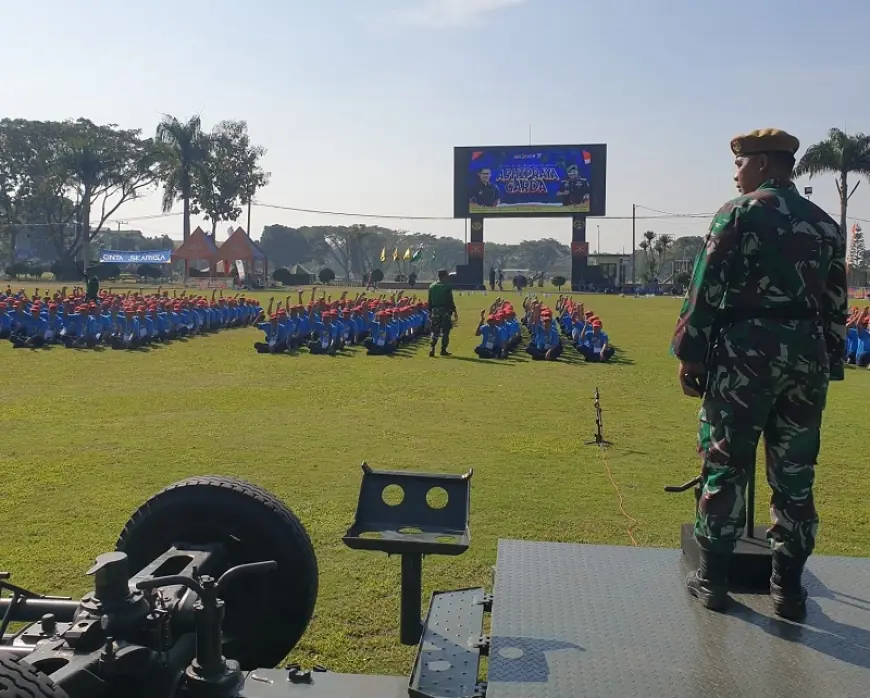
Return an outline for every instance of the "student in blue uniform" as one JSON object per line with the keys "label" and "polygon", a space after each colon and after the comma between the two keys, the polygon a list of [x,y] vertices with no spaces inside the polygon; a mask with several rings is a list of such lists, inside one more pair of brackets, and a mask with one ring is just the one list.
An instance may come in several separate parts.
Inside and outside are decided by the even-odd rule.
{"label": "student in blue uniform", "polygon": [[[845,352],[846,354],[846,362],[850,364],[866,365],[870,362],[870,356],[868,356],[866,349],[862,352],[862,340],[866,336],[868,323],[870,325],[870,307],[866,307],[861,310],[854,306],[846,323],[847,331]],[[858,357],[860,353],[865,363],[859,364]],[[867,348],[866,339],[863,344]]]}
{"label": "student in blue uniform", "polygon": [[367,350],[367,355],[388,355],[392,354],[396,351],[398,344],[398,339],[394,326],[388,323],[388,314],[382,310],[376,313],[376,322],[371,325],[369,332],[369,336],[364,340],[364,344]]}
{"label": "student in blue uniform", "polygon": [[326,354],[335,355],[339,348],[338,326],[333,322],[334,318],[332,311],[327,310],[322,313],[320,322],[315,323],[312,334],[313,336],[308,345],[309,351],[313,354]]}
{"label": "student in blue uniform", "polygon": [[610,346],[608,335],[603,331],[601,321],[596,319],[591,322],[591,333],[584,336],[577,348],[587,361],[592,362],[606,362],[614,355],[614,348]]}
{"label": "student in blue uniform", "polygon": [[537,313],[539,318],[534,324],[534,328],[532,332],[532,340],[526,350],[534,360],[542,360],[555,361],[561,356],[562,348],[559,332],[553,324],[552,315],[549,310],[541,311],[539,307]]}
{"label": "student in blue uniform", "polygon": [[286,318],[286,312],[280,309],[278,312],[271,315],[268,322],[260,323],[257,327],[265,333],[265,341],[253,343],[257,353],[279,354],[287,350],[287,325],[280,323],[282,319]]}
{"label": "student in blue uniform", "polygon": [[481,337],[481,342],[474,350],[478,357],[483,359],[502,358],[507,357],[507,331],[498,323],[504,319],[497,314],[486,315],[485,311],[481,311],[479,324],[474,335]]}
{"label": "student in blue uniform", "polygon": [[22,327],[20,332],[11,336],[10,338],[13,348],[38,348],[44,346],[45,342],[45,335],[48,329],[48,324],[46,320],[41,317],[41,308],[38,303],[34,303],[31,307],[31,314],[22,320]]}
{"label": "student in blue uniform", "polygon": [[7,311],[7,307],[4,303],[0,302],[0,339],[7,339],[11,336],[12,330],[12,319],[10,315]]}

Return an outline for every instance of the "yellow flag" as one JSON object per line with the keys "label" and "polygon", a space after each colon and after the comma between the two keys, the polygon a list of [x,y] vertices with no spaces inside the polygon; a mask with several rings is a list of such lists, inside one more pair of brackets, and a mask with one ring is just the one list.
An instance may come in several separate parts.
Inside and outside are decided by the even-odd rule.
{"label": "yellow flag", "polygon": [[409,247],[406,251],[403,257],[403,259],[407,261],[411,260],[412,256],[411,248]]}
{"label": "yellow flag", "polygon": [[380,256],[380,260],[381,262],[385,262],[387,258],[386,247],[384,247]]}
{"label": "yellow flag", "polygon": [[398,247],[397,247],[394,252],[393,255],[393,259],[394,261],[398,261],[400,257]]}

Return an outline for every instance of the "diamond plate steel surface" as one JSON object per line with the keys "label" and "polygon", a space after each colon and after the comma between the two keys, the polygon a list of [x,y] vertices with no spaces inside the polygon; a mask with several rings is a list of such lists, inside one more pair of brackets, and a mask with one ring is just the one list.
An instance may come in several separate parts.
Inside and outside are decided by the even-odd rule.
{"label": "diamond plate steel surface", "polygon": [[409,687],[430,698],[463,698],[473,695],[477,683],[481,650],[472,646],[472,642],[479,639],[483,631],[484,603],[485,590],[481,587],[448,592],[436,592],[432,598]]}
{"label": "diamond plate steel surface", "polygon": [[808,619],[801,625],[775,618],[767,595],[735,595],[731,610],[725,615],[707,611],[691,598],[683,585],[687,570],[679,551],[669,550],[502,540],[499,544],[493,607],[487,698],[695,698],[709,696],[736,698],[867,698],[870,694],[870,559],[814,556],[804,578],[810,595]]}

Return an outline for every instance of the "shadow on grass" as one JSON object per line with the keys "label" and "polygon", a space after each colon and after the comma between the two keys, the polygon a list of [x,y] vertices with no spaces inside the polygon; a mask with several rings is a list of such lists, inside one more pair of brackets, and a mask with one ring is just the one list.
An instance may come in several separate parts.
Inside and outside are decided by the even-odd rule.
{"label": "shadow on grass", "polygon": [[482,359],[476,356],[471,357],[451,355],[450,357],[439,357],[454,361],[469,362],[482,365],[512,366],[523,362],[501,359]]}

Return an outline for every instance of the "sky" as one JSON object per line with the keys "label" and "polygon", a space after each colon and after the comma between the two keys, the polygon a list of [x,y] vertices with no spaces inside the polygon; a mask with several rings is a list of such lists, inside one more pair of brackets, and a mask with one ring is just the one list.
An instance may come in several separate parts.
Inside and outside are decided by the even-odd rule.
{"label": "sky", "polygon": [[[36,119],[88,118],[152,134],[163,113],[186,119],[198,113],[208,129],[222,119],[245,119],[253,140],[268,149],[263,163],[272,183],[258,194],[251,225],[255,239],[269,223],[293,226],[366,223],[463,238],[466,221],[453,219],[453,147],[519,144],[535,144],[608,144],[607,218],[588,219],[590,248],[613,252],[631,248],[632,204],[639,205],[638,216],[672,213],[710,213],[735,195],[730,138],[756,128],[781,127],[797,136],[805,147],[824,138],[831,127],[870,132],[870,56],[848,31],[870,22],[870,2],[789,0],[710,2],[687,0],[295,0],[206,1],[0,0],[5,36],[0,48],[5,68],[0,103],[2,116]],[[548,236],[570,241],[570,219],[486,221],[485,239],[506,244]],[[157,192],[124,206],[113,218],[123,226],[181,239],[181,215],[162,217]],[[638,219],[637,232],[704,235],[706,219]],[[839,210],[833,178],[814,178],[812,199],[834,214]],[[870,219],[870,181],[861,183],[851,202],[850,215]],[[397,217],[389,219],[298,213],[269,206]],[[225,239],[229,224],[221,223],[217,239]],[[444,218],[440,220],[409,220],[409,216]]]}

